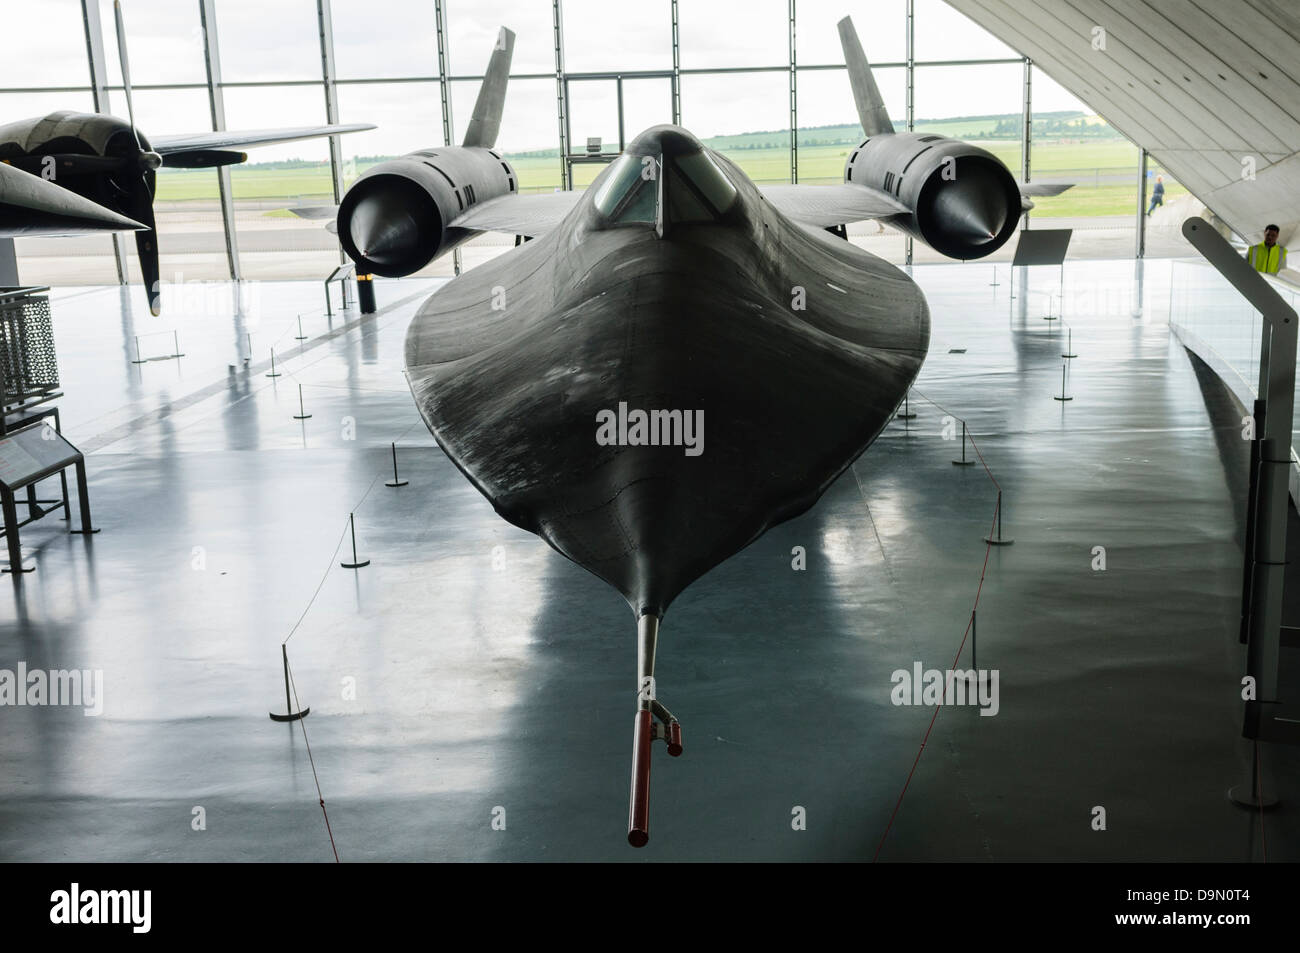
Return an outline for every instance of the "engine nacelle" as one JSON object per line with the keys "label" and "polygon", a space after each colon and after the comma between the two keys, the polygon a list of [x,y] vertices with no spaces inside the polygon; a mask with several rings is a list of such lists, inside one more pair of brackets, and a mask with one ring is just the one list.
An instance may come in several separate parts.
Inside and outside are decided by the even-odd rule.
{"label": "engine nacelle", "polygon": [[478,233],[451,225],[454,220],[474,205],[518,190],[518,179],[513,169],[496,151],[482,148],[447,147],[419,151],[371,167],[354,182],[339,205],[336,231],[344,251],[356,264],[359,273],[393,277],[408,276]]}
{"label": "engine nacelle", "polygon": [[851,153],[845,166],[845,181],[883,191],[911,210],[885,219],[889,223],[947,256],[964,260],[981,258],[1001,248],[1016,229],[1021,215],[1021,197],[1018,185],[1004,164],[987,150],[942,136],[902,133],[872,137]]}

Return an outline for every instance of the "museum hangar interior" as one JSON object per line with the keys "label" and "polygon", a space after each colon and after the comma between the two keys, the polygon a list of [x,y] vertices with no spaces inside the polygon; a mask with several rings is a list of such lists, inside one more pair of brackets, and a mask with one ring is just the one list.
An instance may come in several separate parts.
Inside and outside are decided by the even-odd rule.
{"label": "museum hangar interior", "polygon": [[548,0],[120,0],[57,0],[2,10],[30,44],[0,69],[0,317],[4,394],[0,479],[7,550],[0,602],[0,858],[16,861],[545,860],[1247,861],[1300,859],[1300,571],[1292,571],[1300,479],[1293,416],[1298,276],[1284,256],[1300,218],[1300,15],[1279,0],[1166,5],[1112,0]]}

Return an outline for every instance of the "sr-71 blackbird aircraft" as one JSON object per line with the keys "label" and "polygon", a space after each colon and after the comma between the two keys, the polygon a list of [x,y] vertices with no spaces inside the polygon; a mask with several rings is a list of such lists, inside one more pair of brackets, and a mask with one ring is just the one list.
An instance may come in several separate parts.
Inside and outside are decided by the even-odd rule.
{"label": "sr-71 blackbird aircraft", "polygon": [[121,5],[115,0],[114,9],[124,88],[130,122],[108,115],[58,111],[45,116],[0,125],[0,162],[45,178],[79,196],[137,223],[123,227],[135,229],[138,256],[152,314],[161,314],[160,273],[153,207],[157,169],[165,164],[175,168],[206,168],[241,163],[248,157],[234,147],[265,145],[371,129],[375,126],[364,124],[318,126],[238,132],[219,131],[146,139],[135,125]]}
{"label": "sr-71 blackbird aircraft", "polygon": [[843,240],[843,224],[879,217],[954,258],[981,258],[1007,242],[1028,200],[1004,165],[984,149],[941,137],[894,133],[849,19],[839,24],[854,94],[867,139],[848,157],[843,185],[758,187],[734,163],[679,126],[657,125],[639,134],[585,192],[523,196],[510,164],[495,149],[514,36],[504,29],[487,71],[463,146],[424,150],[374,167],[357,180],[338,208],[337,234],[361,273],[408,275],[479,231],[494,230],[535,238],[450,281],[423,303],[406,334],[405,371],[419,411],[442,449],[504,519],[531,532],[621,592],[637,617],[637,693],[628,840],[638,848],[648,842],[650,743],[662,737],[671,756],[682,753],[681,725],[656,696],[654,666],[660,622],[673,599],[693,581],[777,524],[805,512],[887,425],[921,367],[929,345],[929,311],[922,292],[903,271]]}

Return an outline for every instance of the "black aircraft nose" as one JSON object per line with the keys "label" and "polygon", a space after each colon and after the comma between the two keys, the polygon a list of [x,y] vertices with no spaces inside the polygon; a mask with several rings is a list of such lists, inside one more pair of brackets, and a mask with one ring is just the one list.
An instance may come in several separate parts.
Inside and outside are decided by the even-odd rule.
{"label": "black aircraft nose", "polygon": [[649,128],[638,135],[630,142],[625,150],[628,154],[640,156],[662,156],[672,157],[697,153],[704,148],[700,140],[687,130],[681,127],[668,124],[661,124]]}

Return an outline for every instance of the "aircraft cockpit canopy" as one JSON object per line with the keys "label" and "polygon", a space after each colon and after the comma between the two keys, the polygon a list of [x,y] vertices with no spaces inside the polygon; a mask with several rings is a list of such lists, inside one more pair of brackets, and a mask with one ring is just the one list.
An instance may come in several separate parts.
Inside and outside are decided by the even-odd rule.
{"label": "aircraft cockpit canopy", "polygon": [[635,154],[629,151],[615,160],[594,198],[595,207],[610,225],[639,224],[656,225],[660,233],[667,224],[696,224],[713,222],[725,215],[737,198],[737,190],[725,173],[703,148],[694,151],[672,153],[666,150],[652,154]]}

